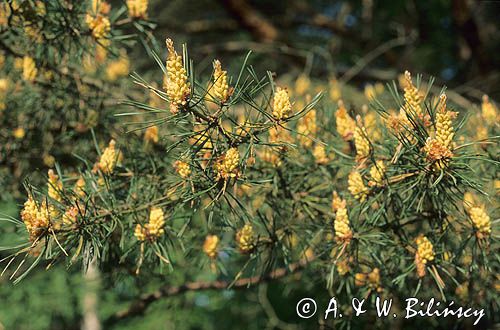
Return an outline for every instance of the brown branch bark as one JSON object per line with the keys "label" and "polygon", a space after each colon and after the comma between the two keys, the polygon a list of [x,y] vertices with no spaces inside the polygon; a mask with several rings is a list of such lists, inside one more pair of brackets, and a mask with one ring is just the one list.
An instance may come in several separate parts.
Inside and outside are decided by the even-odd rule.
{"label": "brown branch bark", "polygon": [[251,286],[279,279],[302,270],[311,260],[303,259],[300,262],[294,263],[287,268],[278,268],[268,274],[245,278],[240,279],[233,282],[227,281],[197,282],[188,282],[182,285],[173,287],[166,285],[161,287],[155,291],[147,294],[142,295],[126,309],[117,312],[105,320],[103,324],[107,327],[120,321],[128,318],[142,314],[148,308],[150,304],[160,299],[175,296],[189,291],[216,290],[235,289],[233,290],[245,289]]}

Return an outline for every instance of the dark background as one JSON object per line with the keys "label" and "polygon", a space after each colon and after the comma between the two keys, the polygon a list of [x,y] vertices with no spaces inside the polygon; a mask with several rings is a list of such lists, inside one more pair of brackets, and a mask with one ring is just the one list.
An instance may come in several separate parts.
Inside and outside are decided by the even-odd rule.
{"label": "dark background", "polygon": [[[333,76],[340,78],[354,65],[358,65],[360,70],[356,75],[343,76],[362,86],[366,82],[392,80],[405,70],[429,76],[436,76],[438,84],[445,84],[464,96],[479,100],[484,93],[498,100],[500,75],[498,71],[500,46],[498,29],[499,1],[440,0],[436,1],[303,1],[187,0],[183,1],[152,1],[150,13],[151,19],[158,23],[155,34],[160,41],[168,36],[189,44],[190,56],[199,62],[207,59],[206,65],[210,65],[210,58],[219,58],[226,64],[238,54],[244,55],[250,48],[256,55],[253,64],[258,68],[275,71],[278,75],[293,72],[303,72],[317,78],[324,79]],[[138,70],[143,71],[149,70],[154,63],[145,60]]]}

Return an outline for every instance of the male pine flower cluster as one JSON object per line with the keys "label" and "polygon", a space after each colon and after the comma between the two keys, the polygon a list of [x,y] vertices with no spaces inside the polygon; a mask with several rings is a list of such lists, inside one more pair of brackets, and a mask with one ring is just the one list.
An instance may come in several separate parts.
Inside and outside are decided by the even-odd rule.
{"label": "male pine flower cluster", "polygon": [[351,239],[353,235],[350,227],[348,215],[346,205],[346,201],[344,200],[339,203],[336,213],[334,223],[335,237],[337,241],[344,242],[348,243]]}
{"label": "male pine flower cluster", "polygon": [[338,109],[335,114],[337,131],[342,138],[346,141],[352,140],[355,131],[357,127],[354,119],[348,114],[343,101],[339,99],[338,104]]}
{"label": "male pine flower cluster", "polygon": [[38,71],[36,64],[33,58],[29,56],[24,56],[22,64],[22,73],[24,81],[33,82],[36,78]]}
{"label": "male pine flower cluster", "polygon": [[219,60],[215,60],[213,64],[214,69],[213,80],[214,80],[213,85],[213,93],[216,99],[223,103],[228,100],[229,94],[229,88],[227,75],[227,71],[222,70],[221,64]]}
{"label": "male pine flower cluster", "polygon": [[477,231],[478,238],[484,238],[489,236],[491,232],[491,223],[489,215],[485,212],[484,206],[473,206],[468,209],[469,215],[474,226]]}
{"label": "male pine flower cluster", "polygon": [[433,261],[435,256],[432,243],[430,241],[426,236],[420,235],[416,240],[417,246],[417,250],[415,256],[415,262],[417,273],[419,277],[424,277],[426,273],[426,265],[432,261]]}
{"label": "male pine flower cluster", "polygon": [[116,143],[115,140],[111,140],[108,146],[104,151],[100,158],[99,162],[97,164],[98,168],[105,174],[110,174],[113,172],[117,162],[118,158],[118,152],[115,147]]}
{"label": "male pine flower cluster", "polygon": [[108,37],[109,33],[111,29],[111,24],[107,16],[110,10],[110,6],[107,2],[99,0],[93,0],[92,2],[91,11],[86,15],[85,20],[90,30],[92,35],[97,41],[101,42]]}
{"label": "male pine flower cluster", "polygon": [[[49,229],[59,230],[62,225],[74,225],[80,212],[78,205],[64,205],[67,201],[63,187],[63,183],[59,177],[51,168],[48,172],[47,193],[48,199],[44,199],[41,203],[37,202],[30,192],[21,212],[21,218],[25,225],[32,241],[36,240],[42,235],[46,234]],[[96,163],[92,172],[94,173],[98,170],[107,175],[111,175],[116,165],[117,160],[120,155],[115,148],[115,141],[111,140],[108,147],[104,151],[100,158]],[[81,175],[76,182],[73,190],[75,195],[70,199],[76,202],[79,198],[83,198],[87,195],[86,188],[86,181]],[[159,221],[152,220],[152,225],[146,227],[151,235],[161,234],[160,228],[163,224]],[[64,212],[59,211],[59,206],[64,207]],[[152,219],[158,218],[153,212]],[[101,176],[98,181],[102,180]]]}
{"label": "male pine flower cluster", "polygon": [[344,201],[339,195],[337,192],[338,191],[333,191],[332,196],[332,201],[331,203],[332,211],[335,212],[340,208],[343,206]]}
{"label": "male pine flower cluster", "polygon": [[298,139],[301,145],[307,148],[311,146],[313,141],[311,138],[315,136],[318,130],[317,126],[316,117],[316,110],[312,109],[307,112],[304,116],[299,119],[297,126]]}
{"label": "male pine flower cluster", "polygon": [[166,70],[167,72],[164,78],[164,82],[163,87],[166,92],[170,102],[170,111],[174,114],[178,112],[180,108],[186,105],[188,96],[190,95],[190,84],[189,84],[186,70],[183,65],[183,60],[182,56],[178,55],[174,47],[174,43],[171,39],[167,39],[166,42],[168,53],[166,64]]}
{"label": "male pine flower cluster", "polygon": [[149,143],[156,144],[159,142],[159,127],[155,125],[148,127],[145,131],[144,135],[144,139],[145,143]]}
{"label": "male pine flower cluster", "polygon": [[[8,89],[9,91],[10,84],[9,80],[5,78],[0,78],[0,112],[1,112],[6,109],[6,105],[5,100],[7,95]],[[1,68],[1,64],[0,66]]]}
{"label": "male pine flower cluster", "polygon": [[128,10],[128,11],[130,17],[135,18],[146,19],[147,17],[148,0],[127,0],[126,2]]}
{"label": "male pine flower cluster", "polygon": [[345,276],[351,269],[349,265],[349,261],[347,259],[343,259],[339,261],[338,261],[336,265],[337,271],[338,272],[340,276]]}
{"label": "male pine flower cluster", "polygon": [[190,165],[186,162],[178,160],[174,164],[174,168],[181,178],[185,179],[189,177],[191,173]]}
{"label": "male pine flower cluster", "polygon": [[326,153],[326,151],[324,145],[320,144],[316,144],[314,147],[312,154],[313,154],[316,163],[322,165],[320,164],[324,164],[328,163],[329,159]]}
{"label": "male pine flower cluster", "polygon": [[355,285],[358,286],[368,286],[370,289],[375,290],[378,292],[382,292],[383,289],[381,285],[381,279],[380,272],[379,268],[374,268],[371,272],[367,273],[356,273],[355,276]]}
{"label": "male pine flower cluster", "polygon": [[367,187],[365,185],[362,176],[359,171],[355,170],[349,174],[348,179],[348,188],[349,192],[353,195],[353,197],[361,202],[365,201],[369,191]]}
{"label": "male pine flower cluster", "polygon": [[370,168],[370,175],[371,179],[368,184],[370,186],[382,186],[386,168],[384,161],[380,160],[377,160],[375,164]]}
{"label": "male pine flower cluster", "polygon": [[456,117],[456,113],[447,110],[446,105],[446,95],[442,93],[437,107],[436,120],[436,130],[434,138],[429,137],[426,142],[424,149],[427,155],[427,159],[435,164],[436,168],[441,169],[446,167],[450,158],[453,156],[452,149],[452,141],[454,134],[454,130],[452,124],[452,119]]}
{"label": "male pine flower cluster", "polygon": [[110,81],[116,81],[118,78],[126,76],[129,72],[130,70],[130,62],[126,53],[122,53],[118,59],[113,61],[109,62],[106,68],[106,78]]}
{"label": "male pine flower cluster", "polygon": [[237,148],[231,148],[222,156],[221,156],[216,165],[216,168],[219,179],[220,178],[227,180],[238,176],[238,167],[240,158],[239,153]]}
{"label": "male pine flower cluster", "polygon": [[483,95],[482,100],[481,110],[481,114],[488,126],[492,126],[496,123],[498,123],[498,115],[497,113],[498,111],[494,103],[492,103],[487,95]]}
{"label": "male pine flower cluster", "polygon": [[451,149],[451,145],[454,135],[454,130],[452,124],[452,120],[457,116],[456,112],[451,112],[446,109],[446,94],[441,94],[438,107],[438,111],[436,114],[436,139],[440,144],[446,148]]}
{"label": "male pine flower cluster", "polygon": [[411,131],[415,129],[416,121],[420,121],[425,127],[429,126],[430,116],[422,111],[422,104],[424,100],[423,96],[416,86],[413,84],[410,72],[406,71],[400,80],[400,84],[404,91],[404,104],[400,109],[399,114],[392,114],[387,120],[387,124],[388,126],[394,134],[399,135],[412,144],[416,144],[417,140]]}
{"label": "male pine flower cluster", "polygon": [[41,234],[48,229],[50,222],[50,216],[48,208],[46,203],[44,202],[40,205],[35,201],[31,194],[28,198],[24,205],[24,206],[21,212],[21,218],[26,227],[27,230],[32,241],[36,240]]}
{"label": "male pine flower cluster", "polygon": [[255,236],[253,228],[251,224],[245,224],[236,234],[235,239],[240,252],[244,254],[249,253],[255,248]]}
{"label": "male pine flower cluster", "polygon": [[138,224],[136,225],[134,233],[135,237],[140,241],[144,241],[147,239],[153,241],[160,237],[165,233],[163,227],[165,222],[164,218],[164,214],[162,209],[157,207],[153,207],[150,212],[149,217],[149,222],[144,225]]}
{"label": "male pine flower cluster", "polygon": [[[377,114],[373,112],[369,112],[367,113],[366,113],[363,119],[364,127],[366,128],[367,136],[370,141],[378,142],[380,141],[382,137],[382,133],[379,126],[377,119]],[[365,110],[368,111],[368,109]]]}
{"label": "male pine flower cluster", "polygon": [[423,98],[417,88],[413,84],[411,77],[410,71],[405,71],[403,80],[404,98],[405,102],[404,107],[404,111],[413,115],[421,119],[423,115],[421,105]]}
{"label": "male pine flower cluster", "polygon": [[369,156],[370,152],[370,143],[367,138],[367,133],[365,127],[362,126],[361,121],[362,120],[358,120],[359,124],[356,128],[355,128],[353,137],[354,139],[356,151],[356,160],[358,163],[363,161],[364,160]]}
{"label": "male pine flower cluster", "polygon": [[273,101],[273,111],[272,113],[275,119],[278,121],[288,118],[292,110],[292,106],[289,97],[288,92],[286,88],[277,87],[275,93]]}
{"label": "male pine flower cluster", "polygon": [[218,250],[219,240],[218,236],[214,235],[207,235],[204,242],[203,247],[203,252],[211,259],[216,259],[218,254]]}

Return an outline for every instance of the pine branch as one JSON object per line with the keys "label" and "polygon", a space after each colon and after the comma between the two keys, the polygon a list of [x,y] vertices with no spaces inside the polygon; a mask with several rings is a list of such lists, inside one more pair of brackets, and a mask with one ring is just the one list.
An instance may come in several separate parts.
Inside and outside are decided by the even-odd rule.
{"label": "pine branch", "polygon": [[161,299],[182,294],[189,291],[213,290],[240,289],[246,289],[253,285],[257,285],[274,280],[280,279],[292,274],[302,271],[306,265],[310,263],[313,259],[309,258],[291,264],[287,267],[278,268],[268,274],[255,276],[247,278],[242,278],[236,281],[218,281],[204,282],[200,281],[192,282],[188,282],[182,285],[173,287],[166,285],[161,287],[155,291],[141,296],[127,308],[117,312],[106,319],[103,323],[106,328],[122,320],[142,314],[148,308],[151,303]]}

